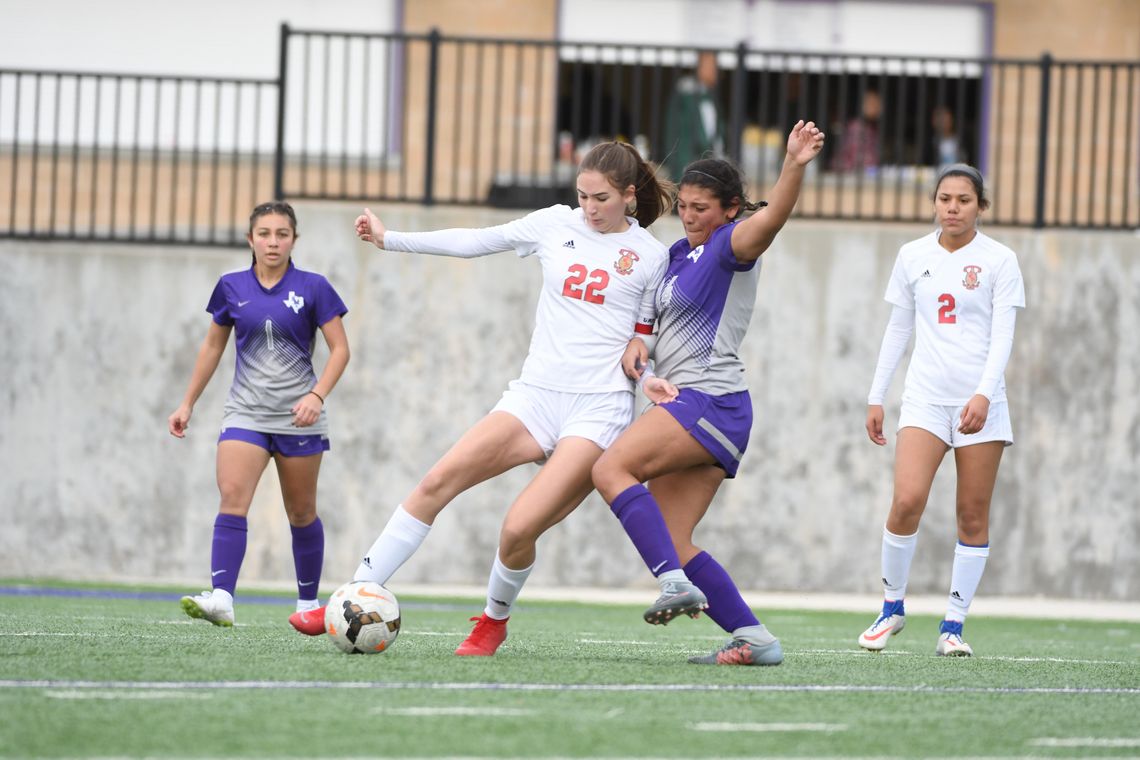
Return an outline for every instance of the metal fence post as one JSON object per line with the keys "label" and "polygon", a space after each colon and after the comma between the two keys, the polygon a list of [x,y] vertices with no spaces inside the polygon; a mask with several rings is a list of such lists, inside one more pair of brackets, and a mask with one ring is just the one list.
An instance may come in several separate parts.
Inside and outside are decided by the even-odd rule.
{"label": "metal fence post", "polygon": [[745,43],[741,41],[736,50],[736,64],[731,84],[731,95],[730,118],[728,141],[726,147],[730,157],[739,164],[741,160],[741,148],[746,92],[746,61],[747,47]]}
{"label": "metal fence post", "polygon": [[1037,174],[1034,222],[1034,227],[1041,230],[1045,225],[1045,212],[1047,181],[1046,169],[1047,165],[1047,146],[1049,126],[1049,122],[1052,56],[1047,52],[1042,55],[1040,66],[1041,70],[1041,88],[1039,110],[1039,122],[1037,155],[1036,159],[1037,167]]}
{"label": "metal fence post", "polygon": [[277,115],[273,186],[273,197],[277,200],[284,200],[285,119],[288,49],[288,41],[290,34],[290,29],[287,23],[282,23],[280,27],[279,42],[279,64],[277,82],[278,93],[277,102]]}
{"label": "metal fence post", "polygon": [[423,204],[431,206],[434,201],[434,175],[437,113],[436,105],[438,84],[438,65],[441,34],[438,28],[432,28],[429,34],[429,62],[427,88],[427,119],[425,141],[425,175]]}

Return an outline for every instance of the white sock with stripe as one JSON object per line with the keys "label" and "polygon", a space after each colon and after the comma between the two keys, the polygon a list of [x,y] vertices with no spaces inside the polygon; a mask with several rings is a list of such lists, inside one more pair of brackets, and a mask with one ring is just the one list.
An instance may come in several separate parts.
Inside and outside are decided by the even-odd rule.
{"label": "white sock with stripe", "polygon": [[910,568],[915,552],[918,532],[907,536],[900,536],[892,533],[884,527],[882,541],[881,570],[885,601],[898,601],[905,598]]}
{"label": "white sock with stripe", "polygon": [[365,555],[352,578],[357,581],[366,580],[385,584],[398,568],[412,556],[422,543],[432,526],[422,522],[407,512],[401,504],[397,506],[395,511],[380,535]]}
{"label": "white sock with stripe", "polygon": [[983,574],[989,553],[989,543],[982,546],[971,546],[958,542],[955,551],[947,613],[944,619],[959,622],[964,621]]}
{"label": "white sock with stripe", "polygon": [[509,617],[512,608],[534,566],[533,564],[526,568],[518,570],[509,568],[502,563],[497,550],[488,583],[487,602],[485,610],[487,616],[496,620],[504,620]]}

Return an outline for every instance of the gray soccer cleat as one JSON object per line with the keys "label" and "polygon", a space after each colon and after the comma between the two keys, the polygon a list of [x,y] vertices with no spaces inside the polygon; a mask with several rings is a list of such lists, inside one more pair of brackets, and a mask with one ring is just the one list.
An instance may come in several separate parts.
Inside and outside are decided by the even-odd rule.
{"label": "gray soccer cleat", "polygon": [[762,666],[770,666],[779,665],[783,659],[782,649],[778,640],[774,639],[769,643],[762,645],[753,643],[743,639],[734,638],[725,645],[708,655],[691,657],[687,661],[692,664]]}
{"label": "gray soccer cleat", "polygon": [[662,592],[653,605],[644,612],[643,618],[647,623],[664,625],[680,615],[687,615],[692,618],[696,618],[700,612],[708,607],[707,599],[702,591],[690,582],[686,581],[673,581],[665,584]]}

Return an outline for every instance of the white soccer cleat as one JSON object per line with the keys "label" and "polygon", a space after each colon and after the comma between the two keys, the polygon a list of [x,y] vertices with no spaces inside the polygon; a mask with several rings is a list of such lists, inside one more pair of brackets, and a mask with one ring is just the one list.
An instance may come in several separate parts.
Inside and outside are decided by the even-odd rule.
{"label": "white soccer cleat", "polygon": [[859,636],[858,643],[862,648],[872,651],[880,651],[885,649],[891,637],[902,631],[905,625],[905,615],[889,613],[882,613],[874,623]]}
{"label": "white soccer cleat", "polygon": [[973,655],[972,649],[962,638],[960,633],[949,632],[945,632],[940,635],[936,648],[936,653],[939,656],[968,657]]}
{"label": "white soccer cleat", "polygon": [[181,606],[188,616],[198,619],[205,619],[216,626],[225,627],[232,627],[234,623],[234,613],[232,603],[223,598],[221,594],[215,594],[211,591],[204,591],[198,595],[181,597]]}

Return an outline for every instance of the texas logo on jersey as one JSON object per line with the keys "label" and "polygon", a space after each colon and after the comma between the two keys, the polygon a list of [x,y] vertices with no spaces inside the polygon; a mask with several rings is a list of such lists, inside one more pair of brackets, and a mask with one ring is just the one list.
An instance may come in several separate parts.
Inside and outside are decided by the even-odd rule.
{"label": "texas logo on jersey", "polygon": [[968,265],[964,267],[965,277],[963,281],[964,287],[969,290],[973,290],[979,287],[980,283],[979,274],[982,270],[980,266],[972,265]]}
{"label": "texas logo on jersey", "polygon": [[640,260],[638,254],[632,250],[622,247],[619,251],[619,257],[614,263],[615,270],[618,274],[625,275],[630,275],[633,271],[634,263]]}

